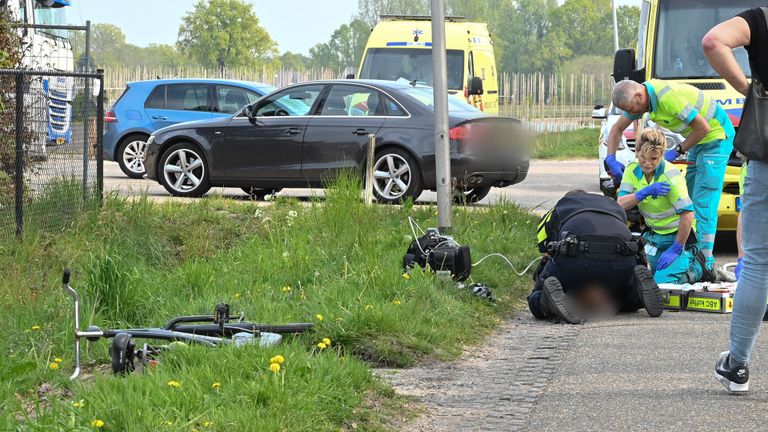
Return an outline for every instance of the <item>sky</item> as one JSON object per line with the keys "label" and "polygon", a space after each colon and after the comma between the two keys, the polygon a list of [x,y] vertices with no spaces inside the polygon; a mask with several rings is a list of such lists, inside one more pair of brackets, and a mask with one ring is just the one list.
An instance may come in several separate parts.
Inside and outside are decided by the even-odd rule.
{"label": "sky", "polygon": [[[126,37],[126,42],[139,46],[146,46],[151,43],[164,44],[174,44],[177,39],[178,31],[182,16],[193,9],[194,0],[72,0],[72,6],[67,9],[67,20],[72,24],[85,24],[86,19],[96,23],[106,23],[113,24],[121,28]],[[289,51],[306,54],[315,44],[328,41],[333,31],[341,25],[349,22],[357,10],[358,0],[250,0],[259,19],[260,23],[277,43],[280,52]],[[616,0],[617,5],[639,5],[641,0]]]}

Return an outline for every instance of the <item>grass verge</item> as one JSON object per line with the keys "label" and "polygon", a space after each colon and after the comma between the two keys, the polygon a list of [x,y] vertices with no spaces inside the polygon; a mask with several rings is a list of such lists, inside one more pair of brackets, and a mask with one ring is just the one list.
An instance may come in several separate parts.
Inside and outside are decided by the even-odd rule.
{"label": "grass verge", "polygon": [[545,133],[537,135],[533,158],[536,159],[558,159],[586,158],[595,159],[598,155],[597,151],[600,128],[585,128],[567,132]]}
{"label": "grass verge", "polygon": [[[396,412],[400,403],[390,389],[371,375],[370,365],[409,366],[424,358],[451,359],[459,355],[464,345],[475,343],[495,327],[529,289],[529,277],[516,277],[503,262],[490,258],[473,270],[473,278],[493,286],[499,302],[493,304],[457,289],[437,289],[431,274],[415,270],[407,279],[401,274],[400,261],[410,240],[407,216],[412,216],[425,228],[436,224],[435,206],[364,206],[359,199],[360,184],[343,179],[326,191],[326,200],[305,204],[285,198],[266,208],[213,197],[192,202],[155,204],[145,199],[131,201],[109,196],[102,211],[88,213],[74,227],[55,235],[37,233],[0,245],[0,261],[5,277],[0,280],[0,325],[6,332],[0,343],[0,430],[267,430],[311,431],[348,429],[389,430],[386,416],[370,407],[386,407],[383,412]],[[109,373],[108,340],[84,345],[85,378],[72,383],[67,379],[73,367],[71,303],[64,296],[60,282],[63,267],[73,267],[72,285],[81,293],[81,325],[95,324],[101,327],[159,326],[173,316],[211,313],[216,302],[226,302],[249,319],[262,322],[316,322],[315,330],[274,347],[210,348],[191,346],[164,353],[159,364],[146,373],[114,378]],[[455,210],[455,239],[472,246],[474,261],[488,253],[500,252],[521,268],[536,256],[533,237],[535,219],[510,203],[487,208]],[[279,354],[286,359],[278,373],[270,370],[270,358]],[[323,338],[331,338],[330,348],[317,346]]]}

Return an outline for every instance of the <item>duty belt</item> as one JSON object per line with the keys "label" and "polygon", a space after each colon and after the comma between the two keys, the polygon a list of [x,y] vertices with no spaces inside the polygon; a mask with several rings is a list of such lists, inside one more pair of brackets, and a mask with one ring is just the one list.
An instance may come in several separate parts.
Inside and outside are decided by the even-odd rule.
{"label": "duty belt", "polygon": [[564,233],[564,239],[556,242],[551,242],[548,246],[548,251],[550,255],[555,256],[559,255],[572,257],[581,256],[606,259],[617,256],[637,256],[642,250],[641,239],[635,239],[624,241],[607,237],[597,238],[601,236],[585,236],[581,238],[577,236]]}

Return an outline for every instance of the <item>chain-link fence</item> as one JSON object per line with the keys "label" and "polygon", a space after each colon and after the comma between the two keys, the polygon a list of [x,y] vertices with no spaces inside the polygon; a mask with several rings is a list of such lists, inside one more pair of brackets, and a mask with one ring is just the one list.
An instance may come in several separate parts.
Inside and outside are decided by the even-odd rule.
{"label": "chain-link fence", "polygon": [[84,209],[98,206],[102,197],[103,169],[101,154],[103,122],[103,70],[92,73],[37,71],[14,69],[0,69],[0,237],[19,236],[26,230],[39,230],[54,231],[69,225]]}

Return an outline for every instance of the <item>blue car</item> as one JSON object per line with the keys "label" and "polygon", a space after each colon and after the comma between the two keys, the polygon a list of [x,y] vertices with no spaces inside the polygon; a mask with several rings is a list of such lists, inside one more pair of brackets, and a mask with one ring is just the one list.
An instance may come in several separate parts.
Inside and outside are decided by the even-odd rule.
{"label": "blue car", "polygon": [[128,83],[123,93],[111,109],[104,114],[103,160],[116,161],[124,173],[131,178],[141,178],[145,175],[144,156],[149,136],[155,131],[164,127],[184,122],[230,116],[240,110],[243,106],[248,105],[277,88],[269,85],[245,81],[210,79],[164,79]]}

